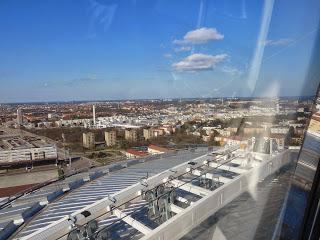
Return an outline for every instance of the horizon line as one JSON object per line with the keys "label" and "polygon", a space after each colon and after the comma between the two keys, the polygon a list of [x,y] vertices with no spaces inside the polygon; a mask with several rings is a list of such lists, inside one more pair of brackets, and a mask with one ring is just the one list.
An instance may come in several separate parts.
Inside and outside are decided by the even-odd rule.
{"label": "horizon line", "polygon": [[243,97],[237,96],[229,97],[231,96],[225,97],[194,97],[172,98],[169,97],[165,98],[150,98],[122,99],[104,99],[97,100],[99,99],[91,100],[61,100],[39,101],[29,101],[21,102],[23,101],[11,102],[0,102],[0,105],[5,104],[11,105],[14,104],[39,104],[43,103],[43,104],[64,103],[79,103],[100,102],[115,102],[136,101],[146,101],[159,100],[157,101],[169,100],[173,101],[178,100],[204,100],[215,99],[213,100],[224,99],[232,100],[239,99],[267,99],[288,98],[312,98],[316,96],[317,95],[302,95],[300,96],[287,96],[267,97],[251,96]]}

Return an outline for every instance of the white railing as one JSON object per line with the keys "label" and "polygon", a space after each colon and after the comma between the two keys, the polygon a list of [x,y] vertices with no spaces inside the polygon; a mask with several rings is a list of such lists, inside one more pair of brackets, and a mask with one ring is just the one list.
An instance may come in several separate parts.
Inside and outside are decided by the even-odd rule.
{"label": "white railing", "polygon": [[283,166],[290,162],[287,151],[279,154],[269,159],[269,155],[265,155],[266,160],[257,166],[238,176],[231,181],[211,192],[211,194],[204,197],[187,208],[179,214],[176,215],[158,227],[148,234],[144,236],[141,240],[172,240],[179,239],[210,216],[230,202],[242,193],[248,190],[252,186],[256,185],[259,181],[272,174]]}

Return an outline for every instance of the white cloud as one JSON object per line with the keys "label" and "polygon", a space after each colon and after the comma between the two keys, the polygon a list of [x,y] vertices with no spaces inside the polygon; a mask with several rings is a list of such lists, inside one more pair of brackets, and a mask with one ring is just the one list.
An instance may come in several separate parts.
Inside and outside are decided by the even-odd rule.
{"label": "white cloud", "polygon": [[267,40],[263,42],[262,41],[262,45],[269,46],[282,46],[287,45],[293,42],[293,39],[287,38],[282,38],[284,39],[272,40]]}
{"label": "white cloud", "polygon": [[197,53],[189,56],[185,58],[179,62],[172,64],[173,69],[177,71],[195,71],[206,70],[210,70],[214,68],[216,64],[224,60],[228,57],[227,54],[211,55]]}
{"label": "white cloud", "polygon": [[201,44],[206,43],[213,40],[222,40],[224,37],[225,36],[221,34],[214,28],[207,28],[203,27],[205,28],[201,28],[191,31],[187,32],[185,36],[184,36],[182,40],[177,40],[177,39],[172,42],[175,44]]}
{"label": "white cloud", "polygon": [[169,59],[172,58],[172,54],[168,53],[167,53],[163,55],[164,57]]}
{"label": "white cloud", "polygon": [[191,46],[181,46],[183,47],[175,48],[174,51],[177,52],[181,52],[190,51],[191,50]]}
{"label": "white cloud", "polygon": [[232,76],[239,76],[243,74],[244,73],[240,70],[236,68],[227,66],[225,66],[222,69],[221,68],[222,72],[226,73]]}

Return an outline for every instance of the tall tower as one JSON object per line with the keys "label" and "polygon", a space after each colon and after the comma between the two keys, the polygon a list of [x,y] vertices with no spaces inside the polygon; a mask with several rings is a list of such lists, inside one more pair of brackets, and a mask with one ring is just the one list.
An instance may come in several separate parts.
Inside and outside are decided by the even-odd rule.
{"label": "tall tower", "polygon": [[95,110],[95,105],[93,105],[93,121],[94,127],[96,125],[96,121]]}
{"label": "tall tower", "polygon": [[22,111],[19,107],[19,109],[17,109],[17,123],[20,125],[22,125],[23,121]]}

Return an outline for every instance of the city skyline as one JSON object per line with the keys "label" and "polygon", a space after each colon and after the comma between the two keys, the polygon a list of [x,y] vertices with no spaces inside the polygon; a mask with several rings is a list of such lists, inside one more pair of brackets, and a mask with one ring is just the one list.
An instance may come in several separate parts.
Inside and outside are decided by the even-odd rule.
{"label": "city skyline", "polygon": [[[43,3],[35,1],[17,4],[13,1],[2,1],[0,11],[0,30],[5,33],[0,41],[0,85],[0,103],[19,102],[86,101],[101,100],[187,98],[247,97],[314,95],[312,92],[303,92],[318,26],[318,13],[320,5],[317,1],[312,1],[307,7],[300,1],[270,1],[250,3],[244,0],[235,4],[228,1],[213,3],[209,1],[191,1],[186,4],[176,1],[105,1],[83,0],[76,4],[64,1]],[[304,11],[297,11],[302,7],[308,8]],[[255,77],[254,84],[249,82]],[[289,3],[291,8],[286,8]]]}
{"label": "city skyline", "polygon": [[299,100],[313,100],[316,95],[311,95],[307,96],[288,96],[266,97],[268,96],[260,97],[240,97],[236,96],[230,97],[230,96],[206,98],[194,98],[190,97],[180,98],[144,98],[137,99],[139,98],[125,99],[103,99],[81,100],[63,100],[57,101],[59,100],[45,101],[35,101],[13,102],[0,102],[0,105],[15,105],[42,104],[63,104],[68,103],[73,104],[86,103],[84,104],[92,103],[90,104],[108,102],[112,103],[129,102],[129,101],[134,102],[144,102],[161,101],[165,102],[190,101],[219,101],[223,100],[227,101],[240,100],[267,100],[286,99],[290,100],[294,99]]}

